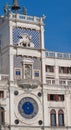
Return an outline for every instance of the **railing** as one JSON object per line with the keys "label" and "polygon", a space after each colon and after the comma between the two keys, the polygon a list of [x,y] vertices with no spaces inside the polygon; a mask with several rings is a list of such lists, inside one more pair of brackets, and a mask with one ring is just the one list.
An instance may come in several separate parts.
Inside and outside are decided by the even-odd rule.
{"label": "railing", "polygon": [[1,126],[1,130],[9,130],[11,129],[6,126]]}
{"label": "railing", "polygon": [[55,52],[48,51],[44,52],[46,53],[46,59],[48,57],[52,58],[65,59],[71,59],[71,53],[67,53]]}
{"label": "railing", "polygon": [[5,123],[1,123],[0,126],[0,130],[10,130],[9,123],[8,125],[5,121]]}
{"label": "railing", "polygon": [[51,79],[47,79],[46,82],[47,85],[54,85],[67,86],[71,86],[71,80],[64,80],[58,79],[60,80]]}
{"label": "railing", "polygon": [[9,18],[20,20],[23,20],[35,22],[40,23],[38,22],[43,23],[44,16],[43,16],[40,18],[35,16],[31,16],[19,14],[11,13],[9,16]]}
{"label": "railing", "polygon": [[0,74],[0,80],[4,81],[2,80],[8,80],[9,76],[5,74]]}

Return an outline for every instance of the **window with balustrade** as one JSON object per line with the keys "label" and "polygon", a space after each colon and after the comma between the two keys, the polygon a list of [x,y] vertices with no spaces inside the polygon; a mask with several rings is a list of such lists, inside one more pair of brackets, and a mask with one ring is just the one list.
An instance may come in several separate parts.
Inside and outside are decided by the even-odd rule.
{"label": "window with balustrade", "polygon": [[46,83],[49,85],[54,85],[55,83],[55,79],[50,77],[46,77]]}

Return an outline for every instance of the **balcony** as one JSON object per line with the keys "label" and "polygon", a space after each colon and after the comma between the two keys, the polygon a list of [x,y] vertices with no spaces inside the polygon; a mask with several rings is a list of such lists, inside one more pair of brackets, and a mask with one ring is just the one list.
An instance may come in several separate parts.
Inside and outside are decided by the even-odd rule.
{"label": "balcony", "polygon": [[35,16],[31,16],[20,14],[10,13],[8,17],[9,17],[9,19],[21,21],[27,21],[39,24],[39,23],[43,24],[43,21],[45,18],[44,14],[41,18],[40,16],[40,18]]}
{"label": "balcony", "polygon": [[9,78],[9,76],[5,74],[0,74],[0,80],[3,81],[7,81]]}
{"label": "balcony", "polygon": [[5,18],[5,16],[1,16],[0,19],[0,25],[6,21],[7,19],[10,20],[14,21],[27,22],[35,24],[36,22],[37,26],[39,24],[44,24],[44,22],[43,22],[46,17],[45,15],[41,16],[42,17],[30,16],[22,14],[12,13],[10,11],[9,16],[8,14]]}
{"label": "balcony", "polygon": [[10,129],[8,125],[4,124],[5,125],[0,125],[0,130],[9,130]]}
{"label": "balcony", "polygon": [[18,80],[17,83],[19,86],[20,87],[24,89],[34,89],[38,87],[40,85],[40,81],[39,80],[31,79],[21,79],[23,80]]}
{"label": "balcony", "polygon": [[46,51],[45,54],[46,54],[46,58],[51,58],[64,59],[71,59],[71,53],[66,53],[56,52]]}
{"label": "balcony", "polygon": [[46,72],[46,77],[54,77],[55,75],[55,73],[53,72]]}
{"label": "balcony", "polygon": [[71,87],[71,80],[57,79],[59,80],[55,79],[47,79],[46,82],[47,85],[51,86],[55,85],[53,86],[67,86]]}

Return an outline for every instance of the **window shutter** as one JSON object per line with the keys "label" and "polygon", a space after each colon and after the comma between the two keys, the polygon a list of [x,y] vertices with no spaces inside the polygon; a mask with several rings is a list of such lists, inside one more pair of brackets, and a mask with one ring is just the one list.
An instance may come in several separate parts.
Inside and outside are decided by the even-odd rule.
{"label": "window shutter", "polygon": [[65,73],[67,74],[67,67],[63,68],[65,69]]}
{"label": "window shutter", "polygon": [[55,94],[55,101],[58,101],[58,96],[59,95]]}
{"label": "window shutter", "polygon": [[47,72],[47,64],[45,67],[45,71]]}
{"label": "window shutter", "polygon": [[50,101],[50,94],[48,94],[48,101]]}
{"label": "window shutter", "polygon": [[67,67],[67,73],[69,73],[69,67]]}
{"label": "window shutter", "polygon": [[61,67],[59,67],[59,73],[61,73]]}
{"label": "window shutter", "polygon": [[54,66],[52,66],[52,72],[54,72]]}

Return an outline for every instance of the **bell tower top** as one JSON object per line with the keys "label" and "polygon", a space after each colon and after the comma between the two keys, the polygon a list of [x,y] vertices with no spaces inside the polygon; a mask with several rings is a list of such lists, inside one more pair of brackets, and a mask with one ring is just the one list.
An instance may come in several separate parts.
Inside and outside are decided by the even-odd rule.
{"label": "bell tower top", "polygon": [[16,10],[20,9],[20,6],[18,4],[18,0],[13,0],[12,10],[18,11]]}
{"label": "bell tower top", "polygon": [[[4,9],[4,16],[2,16],[4,22],[4,18],[6,22],[7,17],[9,20],[15,21],[16,21],[16,22],[21,20],[22,23],[24,21],[29,22],[27,21],[37,24],[43,24],[43,21],[45,18],[44,14],[41,18],[40,16],[40,18],[35,16],[28,16],[27,11],[28,10],[24,7],[21,8],[18,3],[18,0],[13,0],[13,2],[12,6],[10,5],[8,5],[8,3],[5,4]],[[19,10],[20,8],[20,12]]]}
{"label": "bell tower top", "polygon": [[[19,78],[23,79],[22,78],[24,79],[28,76],[25,76],[26,74],[27,69],[31,70],[30,73],[32,79],[34,79],[37,72],[40,80],[41,78],[41,60],[40,60],[42,55],[41,53],[43,52],[45,48],[44,47],[44,22],[45,16],[40,17],[32,16],[27,15],[27,11],[25,7],[23,9],[21,13],[19,13],[19,8],[21,11],[19,4],[18,5],[18,0],[13,0],[13,5],[11,6],[10,7],[7,3],[4,7],[4,16],[1,16],[0,19],[0,38],[1,44],[2,62],[2,69],[1,69],[3,74],[8,74],[11,81],[14,81],[12,80],[17,79],[16,76],[18,73],[22,76]],[[22,63],[24,56],[27,59],[33,60],[33,63],[31,64],[28,63],[30,62],[26,63],[30,65],[22,64]]]}
{"label": "bell tower top", "polygon": [[[34,43],[34,48],[36,48],[40,49],[40,48],[44,49],[44,45],[43,41],[44,37],[44,21],[45,17],[44,15],[41,17],[31,16],[27,15],[27,10],[24,6],[22,9],[22,11],[18,3],[18,0],[13,0],[13,2],[12,6],[10,6],[6,3],[4,7],[4,16],[1,16],[0,19],[0,31],[1,29],[3,33],[1,34],[2,35],[3,40],[2,39],[3,43],[1,43],[5,45],[4,48],[7,45],[13,45],[18,44],[19,38],[21,35],[26,34],[32,37],[32,38],[31,42]],[[4,31],[7,35],[7,40],[4,42],[4,39],[6,39],[6,35],[3,35],[2,34],[4,34]],[[20,8],[20,12],[19,14],[19,10]],[[40,47],[37,47],[38,46]]]}

